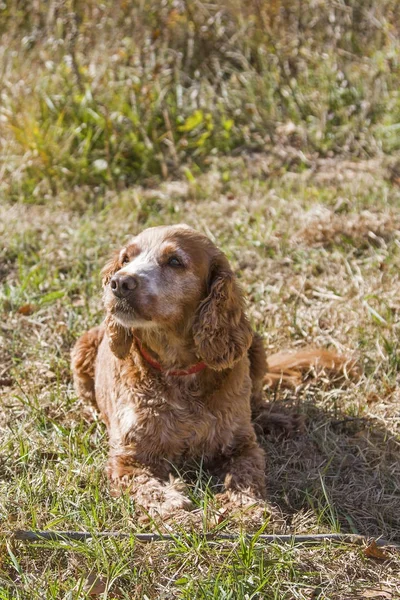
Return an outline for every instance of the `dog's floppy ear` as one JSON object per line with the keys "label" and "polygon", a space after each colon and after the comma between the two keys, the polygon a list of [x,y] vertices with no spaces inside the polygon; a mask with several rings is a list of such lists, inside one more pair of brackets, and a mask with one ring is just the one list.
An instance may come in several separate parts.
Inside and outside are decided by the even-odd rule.
{"label": "dog's floppy ear", "polygon": [[[118,358],[123,359],[129,354],[133,339],[132,332],[127,329],[117,322],[112,314],[108,314],[105,320],[107,334],[111,350]],[[121,268],[120,257],[121,253],[120,251],[116,251],[101,271],[102,279],[102,283],[104,288],[108,285],[112,276]]]}
{"label": "dog's floppy ear", "polygon": [[220,370],[231,367],[246,353],[252,342],[253,333],[244,311],[244,300],[240,288],[225,256],[221,254],[211,265],[208,295],[199,305],[193,327],[194,340],[196,345],[198,354],[207,365],[216,370]]}
{"label": "dog's floppy ear", "polygon": [[103,288],[109,283],[111,278],[121,267],[120,259],[121,251],[115,251],[103,268],[101,272],[102,282]]}

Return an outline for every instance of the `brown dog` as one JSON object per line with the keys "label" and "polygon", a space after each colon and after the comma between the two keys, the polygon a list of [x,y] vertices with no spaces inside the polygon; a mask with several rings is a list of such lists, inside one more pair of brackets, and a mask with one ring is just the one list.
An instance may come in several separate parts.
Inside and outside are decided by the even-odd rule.
{"label": "brown dog", "polygon": [[108,428],[110,446],[107,473],[115,483],[129,486],[137,502],[153,515],[191,506],[182,481],[171,474],[187,459],[202,459],[205,465],[222,478],[228,495],[238,498],[263,498],[265,494],[265,454],[257,442],[252,419],[267,409],[262,398],[262,387],[266,376],[271,381],[285,377],[296,379],[300,370],[316,364],[335,370],[343,368],[344,359],[326,350],[276,355],[267,362],[261,338],[252,331],[244,310],[243,296],[225,256],[207,237],[184,225],[147,229],[118,251],[103,270],[104,302],[107,315],[102,325],[87,332],[78,340],[72,352],[72,366],[77,393],[96,404]]}

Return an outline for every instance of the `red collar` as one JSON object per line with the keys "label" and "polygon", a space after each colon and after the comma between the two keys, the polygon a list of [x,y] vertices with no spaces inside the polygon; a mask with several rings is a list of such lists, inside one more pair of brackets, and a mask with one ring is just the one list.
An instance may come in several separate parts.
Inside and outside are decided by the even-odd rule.
{"label": "red collar", "polygon": [[159,371],[164,372],[168,375],[177,377],[194,374],[201,371],[206,368],[207,365],[203,362],[199,362],[185,370],[169,370],[164,368],[160,363],[150,356],[150,355],[142,344],[140,340],[135,336],[136,341],[140,352],[142,356],[151,366]]}

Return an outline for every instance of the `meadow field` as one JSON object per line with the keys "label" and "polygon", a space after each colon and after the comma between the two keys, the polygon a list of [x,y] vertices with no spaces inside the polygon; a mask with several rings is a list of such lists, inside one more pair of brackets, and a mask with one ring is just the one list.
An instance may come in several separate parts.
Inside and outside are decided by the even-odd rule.
{"label": "meadow field", "polygon": [[[400,545],[400,141],[400,4],[394,0],[294,0],[206,3],[195,0],[123,2],[31,1],[5,0],[0,8],[0,600],[73,599],[77,598],[182,599],[346,600],[363,598],[400,599],[400,551],[391,545],[378,552],[361,545],[321,542],[313,545],[262,543],[259,533],[356,533]],[[100,269],[116,246],[147,226],[184,222],[206,233],[227,255],[245,291],[252,325],[263,337],[268,353],[311,346],[330,347],[356,358],[363,371],[359,380],[310,380],[298,389],[264,392],[272,408],[300,414],[305,427],[286,438],[275,431],[259,436],[268,458],[268,504],[229,514],[218,506],[212,481],[201,465],[187,476],[195,509],[190,515],[175,515],[164,524],[142,521],[129,494],[113,498],[104,472],[107,450],[106,431],[97,414],[75,397],[69,363],[70,348],[81,333],[102,320]],[[95,535],[90,542],[60,541],[22,542],[12,539],[16,529],[90,531]],[[173,541],[143,544],[132,538],[103,540],[95,534],[102,531],[138,532],[168,531],[176,536]],[[219,532],[238,534],[235,540],[217,540]]]}

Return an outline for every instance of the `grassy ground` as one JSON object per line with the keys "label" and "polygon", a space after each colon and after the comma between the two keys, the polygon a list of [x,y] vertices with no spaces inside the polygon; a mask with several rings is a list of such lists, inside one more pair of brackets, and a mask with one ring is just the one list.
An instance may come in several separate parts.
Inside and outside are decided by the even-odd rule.
{"label": "grassy ground", "polygon": [[225,0],[211,4],[196,0],[144,0],[140,2],[115,1],[37,0],[33,3],[9,0],[0,6],[0,94],[0,194],[31,203],[48,202],[63,195],[80,200],[100,196],[105,189],[120,189],[143,180],[150,184],[161,177],[175,177],[183,171],[189,178],[203,169],[214,155],[247,150],[272,151],[283,143],[301,151],[285,160],[286,169],[294,161],[300,170],[310,165],[308,154],[331,156],[338,154],[365,158],[399,150],[398,124],[400,117],[400,6],[397,0],[349,0],[332,3],[324,0],[273,0],[269,2]]}
{"label": "grassy ground", "polygon": [[[330,3],[320,0],[223,1],[213,4],[195,0],[145,0],[138,2],[55,0],[27,2],[8,0],[0,4],[0,392],[0,599],[89,598],[91,582],[109,598],[152,599],[400,599],[400,553],[390,549],[379,559],[366,555],[364,548],[324,543],[310,548],[279,544],[266,547],[254,537],[253,543],[205,541],[200,533],[211,530],[290,533],[353,532],[400,542],[400,341],[400,169],[398,160],[400,108],[400,4],[395,0],[349,0]],[[311,345],[332,347],[356,356],[365,371],[360,381],[331,387],[327,381],[306,385],[295,394],[278,391],[265,397],[284,411],[295,410],[304,416],[305,430],[286,440],[271,434],[261,439],[268,456],[268,486],[272,514],[253,511],[233,515],[219,512],[207,474],[199,467],[190,475],[191,491],[197,510],[186,520],[168,524],[183,537],[171,543],[139,545],[130,540],[27,544],[12,541],[11,532],[18,528],[139,531],[154,527],[140,524],[130,497],[111,498],[103,470],[108,447],[104,427],[93,412],[76,399],[71,383],[68,352],[79,334],[102,319],[99,271],[111,250],[128,236],[149,225],[185,222],[207,233],[227,253],[247,294],[252,323],[263,336],[268,352]]]}
{"label": "grassy ground", "polygon": [[[313,170],[266,179],[270,156],[252,155],[245,158],[217,160],[208,172],[190,183],[170,182],[152,190],[136,187],[118,194],[113,192],[82,210],[70,209],[63,202],[39,206],[10,202],[1,205],[2,249],[1,346],[0,513],[1,517],[0,598],[87,598],[87,575],[100,573],[108,586],[108,598],[399,598],[400,556],[389,550],[384,561],[366,557],[362,548],[324,544],[311,548],[238,542],[205,542],[201,530],[288,532],[355,532],[400,541],[399,350],[400,189],[388,181],[380,162],[316,161]],[[17,528],[142,531],[129,497],[111,498],[103,471],[107,446],[104,425],[74,397],[69,370],[69,349],[80,333],[101,320],[99,269],[115,244],[148,225],[186,222],[210,234],[227,253],[247,293],[252,324],[263,334],[268,351],[314,344],[357,354],[365,372],[359,383],[333,388],[324,383],[306,386],[296,396],[280,392],[267,398],[285,410],[294,406],[305,418],[305,431],[287,440],[271,435],[261,440],[267,451],[270,502],[275,508],[271,519],[256,514],[232,515],[214,513],[213,497],[206,474],[199,470],[191,479],[191,492],[199,510],[189,523],[171,523],[172,530],[184,532],[182,541],[141,546],[130,541],[94,541],[90,543],[12,543],[9,532]]]}

